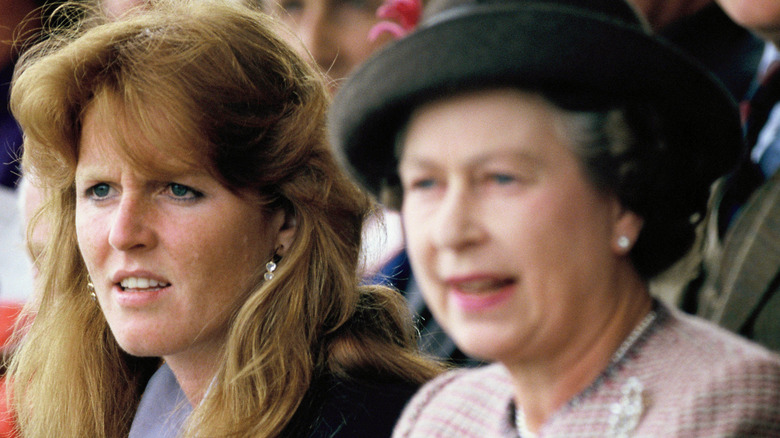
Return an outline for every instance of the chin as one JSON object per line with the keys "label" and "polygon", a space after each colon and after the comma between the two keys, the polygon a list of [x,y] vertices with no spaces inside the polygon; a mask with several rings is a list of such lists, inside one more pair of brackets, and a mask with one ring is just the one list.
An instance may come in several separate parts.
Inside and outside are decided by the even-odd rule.
{"label": "chin", "polygon": [[470,333],[454,334],[453,339],[460,350],[468,356],[487,362],[495,362],[508,355],[508,352],[516,348],[513,344],[509,345],[501,339],[495,334],[475,333]]}
{"label": "chin", "polygon": [[140,345],[133,343],[125,343],[119,342],[120,348],[126,353],[132,356],[141,357],[152,357],[163,356],[157,353],[161,350],[144,345]]}
{"label": "chin", "polygon": [[150,342],[151,339],[159,339],[161,335],[153,334],[134,334],[130,336],[115,337],[115,339],[120,348],[126,353],[133,356],[142,357],[157,357],[163,355],[164,347]]}

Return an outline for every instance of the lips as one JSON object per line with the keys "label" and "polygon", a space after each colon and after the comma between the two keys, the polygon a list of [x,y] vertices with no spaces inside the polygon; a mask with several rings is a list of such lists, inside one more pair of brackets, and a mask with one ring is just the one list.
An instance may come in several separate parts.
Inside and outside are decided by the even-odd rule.
{"label": "lips", "polygon": [[451,286],[460,292],[472,294],[489,293],[502,289],[515,281],[510,278],[501,279],[497,278],[487,278],[489,279],[484,279],[464,281],[457,281],[449,282]]}
{"label": "lips", "polygon": [[489,275],[474,275],[476,276],[463,277],[456,279],[451,279],[446,282],[450,288],[452,302],[461,310],[467,312],[481,312],[490,311],[501,306],[509,300],[513,294],[514,288],[516,281],[514,278]]}

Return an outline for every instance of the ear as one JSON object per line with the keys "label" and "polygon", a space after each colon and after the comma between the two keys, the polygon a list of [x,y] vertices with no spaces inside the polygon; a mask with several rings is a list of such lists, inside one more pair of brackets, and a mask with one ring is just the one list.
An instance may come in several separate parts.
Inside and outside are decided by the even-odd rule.
{"label": "ear", "polygon": [[286,253],[289,249],[297,233],[297,218],[294,213],[286,211],[285,209],[281,209],[274,213],[273,222],[277,232],[277,236],[275,244],[276,254],[279,256],[284,257]]}
{"label": "ear", "polygon": [[642,217],[624,207],[616,202],[615,218],[611,243],[611,247],[616,254],[621,255],[625,255],[629,253],[635,244],[642,229],[644,221]]}

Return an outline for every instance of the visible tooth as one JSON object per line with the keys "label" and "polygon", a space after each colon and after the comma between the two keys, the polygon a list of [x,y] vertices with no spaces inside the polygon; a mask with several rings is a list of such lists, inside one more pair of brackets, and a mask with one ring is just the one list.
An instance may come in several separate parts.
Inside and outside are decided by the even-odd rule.
{"label": "visible tooth", "polygon": [[125,289],[144,289],[162,287],[166,287],[170,284],[159,281],[153,279],[145,278],[133,277],[129,277],[124,279],[120,283],[121,287]]}

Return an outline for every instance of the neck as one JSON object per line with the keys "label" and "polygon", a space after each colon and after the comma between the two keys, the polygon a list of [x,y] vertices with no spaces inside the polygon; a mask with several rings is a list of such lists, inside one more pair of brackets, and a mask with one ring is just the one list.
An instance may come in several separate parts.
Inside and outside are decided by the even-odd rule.
{"label": "neck", "polygon": [[678,20],[691,15],[697,12],[715,0],[631,0],[642,13],[651,25],[654,30],[658,30]]}
{"label": "neck", "polygon": [[623,342],[648,314],[652,307],[652,301],[645,285],[638,277],[634,276],[615,294],[616,300],[612,308],[602,308],[599,313],[604,317],[599,321],[593,321],[583,335],[573,340],[559,354],[549,358],[510,365],[504,364],[511,375],[515,389],[515,402],[523,410],[529,431],[535,432],[558,410],[566,403],[587,388],[610,365],[613,356]]}
{"label": "neck", "polygon": [[219,355],[211,354],[204,354],[197,357],[189,357],[183,358],[179,356],[169,356],[164,358],[166,362],[175,376],[182,390],[193,407],[198,405],[205,395],[215,375],[218,365],[218,361]]}

